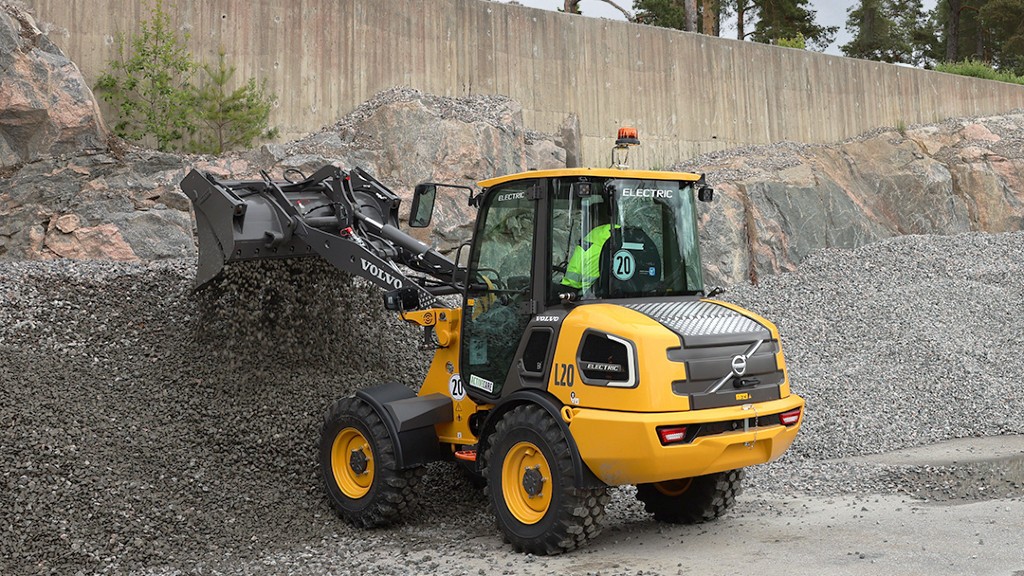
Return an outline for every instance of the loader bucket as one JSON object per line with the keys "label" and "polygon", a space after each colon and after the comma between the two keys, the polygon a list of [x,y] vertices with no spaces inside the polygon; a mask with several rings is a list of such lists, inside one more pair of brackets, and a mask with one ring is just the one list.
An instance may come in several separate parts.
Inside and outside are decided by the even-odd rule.
{"label": "loader bucket", "polygon": [[419,289],[427,294],[455,293],[461,272],[455,263],[426,244],[398,229],[399,197],[359,167],[346,171],[327,164],[302,181],[272,180],[264,171],[262,180],[219,180],[208,174],[193,170],[181,181],[181,188],[193,204],[199,239],[199,259],[195,288],[201,288],[219,275],[227,263],[246,260],[293,258],[318,255],[340,270],[362,277],[389,291],[410,287],[414,284],[396,264],[402,264],[415,271],[433,276],[443,283]]}
{"label": "loader bucket", "polygon": [[[181,182],[182,189],[192,202],[195,213],[199,245],[199,259],[196,277],[196,288],[202,287],[220,274],[226,263],[244,260],[306,256],[312,253],[307,245],[292,235],[294,224],[275,207],[271,198],[255,189],[259,182],[241,182],[217,181],[208,175],[192,170]],[[314,191],[304,195],[311,200],[323,196]]]}

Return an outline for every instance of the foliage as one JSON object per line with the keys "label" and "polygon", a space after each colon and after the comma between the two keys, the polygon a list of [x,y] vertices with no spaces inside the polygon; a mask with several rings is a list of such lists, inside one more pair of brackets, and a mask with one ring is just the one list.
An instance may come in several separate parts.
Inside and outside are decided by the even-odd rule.
{"label": "foliage", "polygon": [[[219,153],[232,148],[250,146],[255,138],[273,138],[278,132],[268,128],[273,97],[266,93],[265,86],[251,79],[239,88],[229,92],[229,85],[236,68],[227,65],[223,52],[217,68],[198,64],[186,47],[189,37],[187,33],[179,35],[173,27],[163,0],[154,0],[150,10],[150,19],[141,21],[138,33],[127,39],[119,35],[117,46],[117,58],[108,64],[108,69],[99,77],[96,87],[102,98],[112,106],[117,116],[113,128],[115,134],[129,141],[154,143],[160,151],[178,150]],[[203,70],[208,78],[202,88],[192,82],[198,70]]]}
{"label": "foliage", "polygon": [[714,36],[718,36],[722,17],[730,15],[732,0],[676,0],[633,0],[634,21],[645,24],[682,30],[688,30],[693,27],[692,31]]}
{"label": "foliage", "polygon": [[801,50],[806,49],[806,40],[802,34],[798,34],[795,38],[780,38],[775,44],[782,47],[796,48]]}
{"label": "foliage", "polygon": [[935,59],[951,63],[971,60],[985,62],[996,69],[1011,72],[1017,75],[1024,74],[1024,0],[945,0],[938,3],[931,15],[933,26],[937,32],[933,52],[941,57]]}
{"label": "foliage", "polygon": [[633,7],[636,21],[639,23],[681,30],[686,30],[686,10],[682,0],[634,0]]}
{"label": "foliage", "polygon": [[969,60],[957,63],[940,63],[935,68],[937,71],[960,75],[1005,82],[1024,85],[1024,76],[1018,75],[1011,72],[996,70],[989,65],[983,62],[975,60]]}
{"label": "foliage", "polygon": [[801,34],[810,48],[817,50],[824,50],[831,44],[839,27],[818,25],[815,21],[816,11],[809,8],[809,0],[756,0],[759,16],[752,38],[757,42],[776,43],[781,39],[792,39]]}
{"label": "foliage", "polygon": [[[810,0],[703,0],[695,10],[698,14],[692,15],[699,24],[698,31],[717,35],[721,17],[736,15],[737,23],[737,37],[742,40],[750,36],[755,41],[776,44],[783,40],[795,43],[801,36],[804,40],[803,48],[809,45],[815,49],[823,50],[833,41],[838,27],[822,26],[815,23],[816,12],[808,7]],[[687,4],[686,0],[634,0],[633,5],[637,22],[658,26],[687,30]],[[745,32],[749,24],[754,24],[754,32]],[[690,6],[697,5],[696,0],[691,0]]]}
{"label": "foliage", "polygon": [[840,47],[844,54],[851,57],[894,63],[924,65],[934,60],[934,46],[935,29],[926,14],[921,0],[861,0],[860,5],[849,9],[846,27],[853,35],[852,41]]}
{"label": "foliage", "polygon": [[1024,0],[991,0],[979,9],[979,19],[985,29],[991,36],[992,59],[1001,69],[1012,71],[1018,75],[1024,74]]}
{"label": "foliage", "polygon": [[198,131],[197,135],[189,144],[189,151],[219,154],[229,149],[249,147],[254,139],[270,139],[277,136],[278,130],[269,128],[269,115],[273,105],[273,98],[265,92],[265,83],[258,85],[254,78],[230,92],[228,87],[237,68],[226,63],[225,53],[220,52],[218,67],[202,66],[208,80],[198,91],[197,110],[202,123],[207,129]]}
{"label": "foliage", "polygon": [[115,108],[119,116],[113,128],[115,134],[128,140],[140,141],[149,136],[154,137],[158,149],[162,151],[172,149],[195,129],[193,113],[194,89],[190,81],[196,66],[185,46],[189,35],[179,38],[172,27],[169,16],[163,7],[163,0],[156,0],[151,12],[152,19],[141,21],[138,33],[127,40],[122,35],[117,38],[117,59],[110,62],[109,69],[99,77],[96,87],[102,97]]}

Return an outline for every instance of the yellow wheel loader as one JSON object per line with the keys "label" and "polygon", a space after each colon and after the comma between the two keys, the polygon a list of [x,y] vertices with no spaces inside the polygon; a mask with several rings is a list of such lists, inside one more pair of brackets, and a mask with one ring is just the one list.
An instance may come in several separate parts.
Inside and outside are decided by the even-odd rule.
{"label": "yellow wheel loader", "polygon": [[[200,245],[197,287],[213,279],[226,263],[252,259],[318,256],[385,289],[385,306],[422,328],[436,355],[418,392],[399,383],[383,383],[332,402],[325,415],[319,445],[319,467],[329,502],[341,517],[357,526],[372,527],[394,522],[412,502],[425,464],[438,460],[457,461],[485,483],[499,528],[517,551],[551,555],[580,547],[599,533],[609,486],[635,484],[638,497],[659,522],[699,523],[723,515],[740,491],[744,468],[776,459],[792,444],[801,424],[804,400],[791,393],[778,331],[767,319],[704,293],[695,202],[714,198],[701,174],[627,169],[622,161],[637,136],[621,131],[611,168],[530,171],[481,181],[467,196],[478,212],[473,238],[452,260],[398,229],[399,198],[365,171],[326,166],[312,175],[281,180],[225,181],[194,170],[180,184],[195,208]],[[410,226],[429,226],[439,184],[420,184],[413,193]]]}

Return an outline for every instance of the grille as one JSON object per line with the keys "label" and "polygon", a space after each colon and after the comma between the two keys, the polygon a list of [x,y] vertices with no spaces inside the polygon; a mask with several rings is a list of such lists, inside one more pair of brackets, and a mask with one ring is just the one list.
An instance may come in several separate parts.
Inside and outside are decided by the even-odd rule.
{"label": "grille", "polygon": [[680,302],[645,303],[628,304],[627,307],[650,317],[675,332],[682,337],[686,345],[709,345],[723,337],[735,342],[740,334],[748,341],[770,339],[770,333],[766,327],[751,319],[721,305],[702,301],[684,301]]}

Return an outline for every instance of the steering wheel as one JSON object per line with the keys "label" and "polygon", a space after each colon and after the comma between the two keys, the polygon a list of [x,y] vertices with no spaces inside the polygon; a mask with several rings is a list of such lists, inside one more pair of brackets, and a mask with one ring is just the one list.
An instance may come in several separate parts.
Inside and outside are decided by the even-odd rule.
{"label": "steering wheel", "polygon": [[476,271],[482,282],[489,285],[489,289],[493,288],[496,289],[505,289],[505,284],[498,271],[491,268],[478,268]]}

